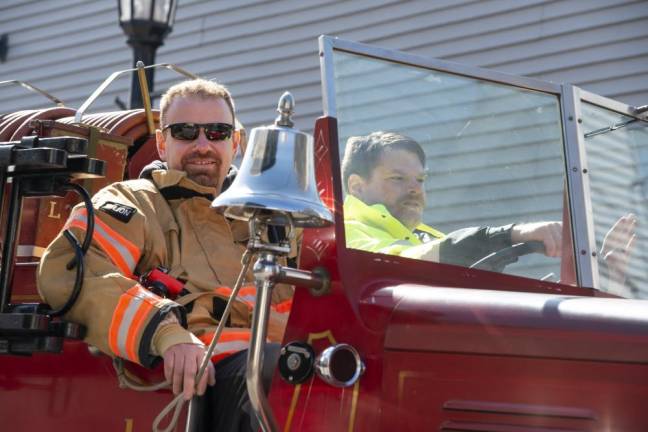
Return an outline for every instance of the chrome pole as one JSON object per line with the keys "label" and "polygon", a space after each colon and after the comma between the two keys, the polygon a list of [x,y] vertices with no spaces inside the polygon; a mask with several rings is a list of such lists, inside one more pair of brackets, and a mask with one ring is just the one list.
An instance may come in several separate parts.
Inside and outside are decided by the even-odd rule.
{"label": "chrome pole", "polygon": [[263,387],[262,376],[264,348],[270,312],[272,293],[275,283],[275,278],[281,271],[281,266],[277,264],[275,255],[269,252],[260,256],[254,265],[253,270],[257,292],[257,298],[253,313],[251,341],[247,359],[246,382],[250,401],[259,421],[261,427],[264,432],[275,432],[280,430],[274,417]]}

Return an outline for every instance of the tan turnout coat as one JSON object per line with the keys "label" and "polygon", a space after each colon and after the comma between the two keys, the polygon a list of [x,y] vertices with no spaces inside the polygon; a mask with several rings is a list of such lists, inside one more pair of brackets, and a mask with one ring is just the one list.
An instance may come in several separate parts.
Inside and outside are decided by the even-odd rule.
{"label": "tan turnout coat", "polygon": [[[179,343],[207,343],[217,324],[229,291],[234,284],[241,267],[241,260],[248,234],[246,223],[230,221],[210,206],[214,190],[189,180],[184,172],[172,170],[154,170],[152,180],[142,179],[119,182],[104,188],[93,197],[95,227],[92,244],[85,257],[85,274],[80,296],[65,318],[87,327],[86,341],[109,355],[116,356],[150,367],[169,346]],[[74,256],[73,248],[61,232],[43,254],[39,269],[38,287],[42,297],[54,308],[62,306],[72,293],[76,270],[67,270],[66,265]],[[250,286],[243,289],[235,302],[230,319],[215,351],[217,359],[248,347],[250,321],[256,291]],[[158,266],[167,267],[170,275],[185,282],[185,286],[192,294],[174,301],[156,296],[137,283],[137,277]],[[273,291],[273,315],[281,328],[290,307],[292,290],[288,287],[279,287]],[[66,225],[82,244],[87,226],[87,213],[83,205],[76,205]],[[280,338],[282,329],[271,327],[270,338]],[[178,322],[167,316],[174,313]],[[248,285],[252,278],[249,273],[246,278]],[[178,304],[190,301],[186,308]]]}

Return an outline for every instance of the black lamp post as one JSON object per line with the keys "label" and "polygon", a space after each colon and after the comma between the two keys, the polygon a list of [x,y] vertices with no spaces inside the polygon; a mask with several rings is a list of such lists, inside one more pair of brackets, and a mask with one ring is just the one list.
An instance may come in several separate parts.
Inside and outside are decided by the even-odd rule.
{"label": "black lamp post", "polygon": [[[154,64],[156,49],[162,45],[165,37],[171,32],[176,13],[177,0],[118,0],[119,14],[119,22],[124,32],[128,37],[127,43],[133,48],[133,68],[139,59],[146,65]],[[143,105],[137,73],[133,71],[130,95],[130,108],[141,108]],[[150,91],[153,92],[154,80],[154,69],[146,69],[146,75]]]}

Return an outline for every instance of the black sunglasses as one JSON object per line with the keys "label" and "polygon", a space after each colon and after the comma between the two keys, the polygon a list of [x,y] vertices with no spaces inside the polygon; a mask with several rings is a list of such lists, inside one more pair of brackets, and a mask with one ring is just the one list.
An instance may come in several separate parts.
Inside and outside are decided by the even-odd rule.
{"label": "black sunglasses", "polygon": [[230,139],[234,129],[231,124],[221,123],[206,123],[202,124],[194,123],[176,123],[165,126],[162,131],[169,129],[172,137],[179,140],[194,140],[198,138],[200,132],[200,128],[203,128],[207,139],[211,141],[220,141]]}

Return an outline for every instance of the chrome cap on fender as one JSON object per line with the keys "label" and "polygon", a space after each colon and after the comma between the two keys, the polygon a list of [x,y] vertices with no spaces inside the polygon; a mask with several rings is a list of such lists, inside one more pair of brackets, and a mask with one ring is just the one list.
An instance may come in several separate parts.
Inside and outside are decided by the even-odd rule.
{"label": "chrome cap on fender", "polygon": [[315,362],[315,370],[317,374],[322,380],[331,385],[337,387],[349,387],[355,384],[365,371],[365,366],[358,352],[352,345],[341,343],[329,347],[322,351],[318,356]]}

